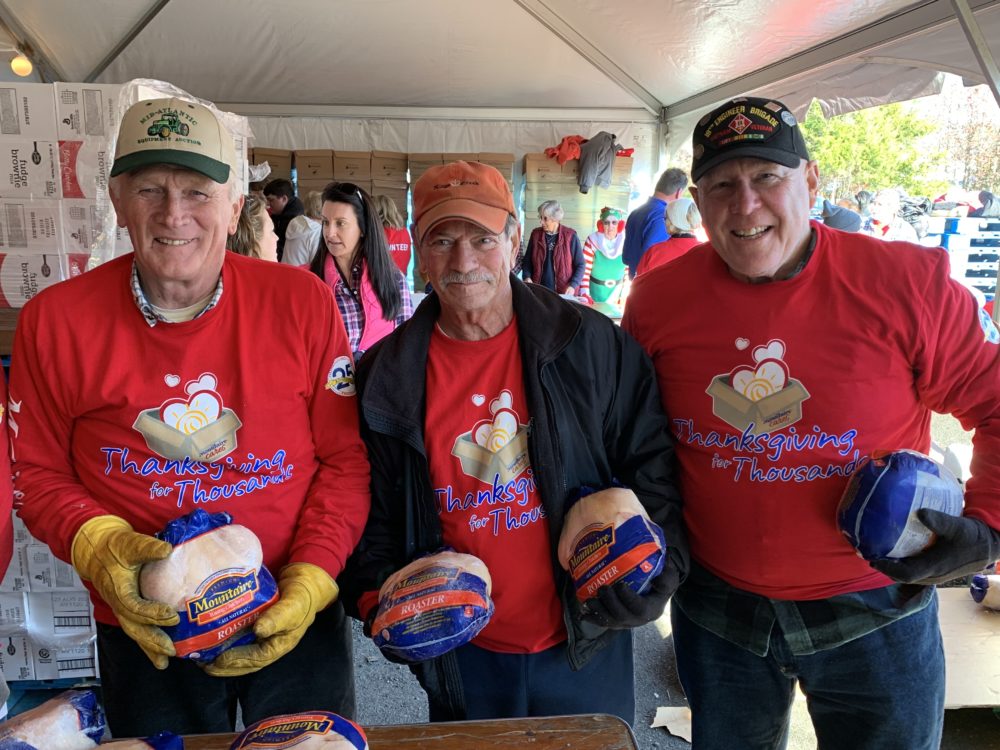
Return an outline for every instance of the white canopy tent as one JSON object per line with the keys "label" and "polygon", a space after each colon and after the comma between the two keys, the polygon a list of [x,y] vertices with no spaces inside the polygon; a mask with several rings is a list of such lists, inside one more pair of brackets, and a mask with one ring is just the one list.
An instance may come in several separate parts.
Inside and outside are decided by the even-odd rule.
{"label": "white canopy tent", "polygon": [[685,142],[700,114],[729,97],[754,91],[783,99],[801,113],[817,97],[828,114],[933,93],[940,87],[940,71],[958,72],[971,82],[989,82],[997,92],[996,56],[1000,56],[1000,0],[744,0],[621,0],[354,0],[87,0],[0,0],[0,27],[36,62],[36,80],[119,82],[139,77],[161,79],[249,118],[258,144],[284,148],[333,147],[352,150],[536,152],[568,135],[610,130],[635,151],[637,165],[647,174],[658,170],[663,156]]}

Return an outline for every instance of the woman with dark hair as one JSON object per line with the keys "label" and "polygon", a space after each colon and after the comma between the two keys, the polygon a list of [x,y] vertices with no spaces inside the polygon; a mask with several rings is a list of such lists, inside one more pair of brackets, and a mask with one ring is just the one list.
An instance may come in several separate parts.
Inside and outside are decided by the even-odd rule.
{"label": "woman with dark hair", "polygon": [[412,315],[412,304],[406,279],[390,258],[380,218],[369,195],[353,183],[342,182],[329,184],[322,193],[322,252],[317,252],[309,269],[331,286],[346,328],[355,361],[369,348]]}

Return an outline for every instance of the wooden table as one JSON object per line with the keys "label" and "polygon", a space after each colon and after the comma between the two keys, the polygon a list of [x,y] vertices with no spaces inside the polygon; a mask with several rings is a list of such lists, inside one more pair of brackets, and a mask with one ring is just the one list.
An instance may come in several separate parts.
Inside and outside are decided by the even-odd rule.
{"label": "wooden table", "polygon": [[[364,727],[371,750],[474,750],[494,748],[528,748],[532,750],[639,750],[636,741],[628,725],[619,718],[606,715],[580,715],[555,717]],[[188,736],[184,738],[186,750],[228,750],[236,735],[226,734]]]}

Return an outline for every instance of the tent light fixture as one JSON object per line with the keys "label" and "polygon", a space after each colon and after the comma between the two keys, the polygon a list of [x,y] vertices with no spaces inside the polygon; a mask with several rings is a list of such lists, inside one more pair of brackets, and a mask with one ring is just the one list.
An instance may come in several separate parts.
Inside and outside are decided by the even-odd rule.
{"label": "tent light fixture", "polygon": [[17,55],[11,59],[10,64],[11,69],[15,75],[22,77],[30,76],[33,70],[33,65],[30,59],[22,52],[19,50]]}

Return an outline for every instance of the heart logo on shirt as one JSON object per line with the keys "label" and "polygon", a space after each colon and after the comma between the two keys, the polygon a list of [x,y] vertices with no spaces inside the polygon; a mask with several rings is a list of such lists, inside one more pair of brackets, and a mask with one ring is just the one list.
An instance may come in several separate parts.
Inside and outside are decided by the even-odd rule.
{"label": "heart logo on shirt", "polygon": [[747,349],[750,344],[749,340],[743,337],[740,337],[735,340],[735,345],[737,349],[741,351]]}
{"label": "heart logo on shirt", "polygon": [[185,384],[185,392],[192,395],[200,391],[216,391],[217,387],[217,379],[212,373],[204,373],[196,380],[192,380]]}
{"label": "heart logo on shirt", "polygon": [[511,391],[503,390],[496,399],[492,400],[490,404],[490,412],[495,415],[502,409],[511,410],[513,405],[512,400],[512,396]]}
{"label": "heart logo on shirt", "polygon": [[499,408],[491,420],[480,420],[474,427],[472,432],[475,443],[495,453],[499,451],[509,443],[516,434],[519,426],[516,413],[509,409]]}
{"label": "heart logo on shirt", "polygon": [[485,401],[485,395],[476,393],[472,397],[472,401],[474,405],[478,406],[482,406]]}
{"label": "heart logo on shirt", "polygon": [[176,387],[180,382],[180,377],[175,374],[167,374],[164,378],[165,384],[170,387]]}
{"label": "heart logo on shirt", "polygon": [[785,351],[785,346],[783,342],[775,339],[768,342],[767,346],[759,346],[754,348],[752,355],[755,362],[760,363],[766,359],[780,360],[784,357]]}
{"label": "heart logo on shirt", "polygon": [[203,427],[216,421],[220,416],[223,405],[221,397],[212,390],[202,390],[191,394],[190,399],[175,398],[165,401],[160,408],[160,417],[164,423],[185,434],[190,435]]}
{"label": "heart logo on shirt", "polygon": [[788,378],[788,369],[783,361],[768,358],[758,362],[757,367],[739,366],[732,371],[730,376],[733,389],[752,401],[758,401],[782,390],[786,385]]}

